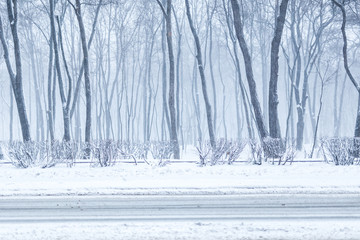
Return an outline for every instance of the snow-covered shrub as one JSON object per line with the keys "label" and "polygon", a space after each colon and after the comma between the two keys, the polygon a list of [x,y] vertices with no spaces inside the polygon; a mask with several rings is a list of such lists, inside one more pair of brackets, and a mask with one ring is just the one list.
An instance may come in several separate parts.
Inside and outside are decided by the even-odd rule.
{"label": "snow-covered shrub", "polygon": [[207,165],[228,164],[232,164],[236,160],[237,160],[239,156],[243,150],[246,145],[246,142],[240,140],[236,141],[233,141],[222,139],[216,141],[216,145],[214,149],[209,142],[203,143],[196,147],[198,152],[200,161],[197,163],[201,166]]}
{"label": "snow-covered shrub", "polygon": [[151,142],[150,149],[150,151],[153,157],[153,159],[163,160],[164,159],[170,159],[173,153],[173,144],[169,141],[153,141],[155,142]]}
{"label": "snow-covered shrub", "polygon": [[291,165],[295,157],[297,151],[295,146],[293,145],[288,145],[284,153],[280,159],[279,160],[278,164],[280,165],[280,164],[284,165],[289,162]]}
{"label": "snow-covered shrub", "polygon": [[198,147],[197,145],[196,148],[198,152],[199,156],[199,160],[198,165],[201,166],[205,166],[207,162],[209,154],[211,153],[211,146],[209,142],[204,142],[206,143],[200,143]]}
{"label": "snow-covered shrub", "polygon": [[357,155],[359,141],[358,139],[350,138],[329,138],[325,139],[321,139],[321,146],[323,149],[324,157],[327,162],[332,162],[336,165],[351,165],[355,162]]}
{"label": "snow-covered shrub", "polygon": [[251,149],[251,152],[252,158],[250,158],[250,162],[253,164],[257,165],[261,165],[264,158],[263,148],[261,144],[257,141],[254,139],[250,139],[249,141],[249,145]]}
{"label": "snow-covered shrub", "polygon": [[226,154],[227,164],[231,164],[238,159],[241,153],[244,149],[246,145],[246,142],[244,141],[239,140],[235,141],[232,141],[230,142],[230,146],[227,151]]}
{"label": "snow-covered shrub", "polygon": [[284,154],[286,149],[285,148],[283,140],[278,138],[272,138],[268,137],[264,139],[262,143],[265,160],[266,162],[270,157],[273,161],[273,164],[275,159],[280,159],[282,158]]}
{"label": "snow-covered shrub", "polygon": [[261,165],[263,161],[267,162],[269,158],[272,159],[271,164],[275,164],[275,160],[278,161],[278,165],[285,164],[289,162],[292,163],[294,159],[296,152],[296,148],[291,144],[285,147],[284,141],[280,139],[276,139],[268,137],[263,140],[262,143],[253,139],[249,141],[251,152],[251,157],[250,162],[254,164]]}
{"label": "snow-covered shrub", "polygon": [[113,166],[118,155],[118,150],[117,143],[111,140],[102,140],[104,141],[99,141],[93,142],[91,149],[93,158],[96,159],[96,162],[99,166],[104,167]]}
{"label": "snow-covered shrub", "polygon": [[11,161],[13,165],[19,168],[27,168],[38,164],[39,160],[38,158],[39,150],[38,146],[40,146],[35,142],[31,141],[25,142],[17,141],[13,141],[8,143],[8,156]]}
{"label": "snow-covered shrub", "polygon": [[79,153],[79,143],[75,141],[58,141],[56,140],[50,143],[46,142],[43,142],[42,147],[42,149],[45,149],[46,153],[46,162],[43,166],[43,168],[53,167],[54,166],[58,163],[66,163],[68,167],[72,167],[74,165]]}
{"label": "snow-covered shrub", "polygon": [[227,153],[231,146],[231,142],[227,140],[223,139],[221,139],[216,141],[216,145],[215,148],[212,148],[211,159],[211,163],[209,164],[214,165],[219,164],[222,159],[223,161],[222,157]]}
{"label": "snow-covered shrub", "polygon": [[149,150],[149,145],[147,144],[138,144],[127,142],[118,142],[118,145],[119,157],[123,159],[133,159],[136,165],[137,163],[137,159],[142,159],[146,162],[148,150]]}
{"label": "snow-covered shrub", "polygon": [[354,159],[354,164],[360,164],[360,138],[352,138],[350,145],[350,154]]}
{"label": "snow-covered shrub", "polygon": [[34,166],[38,166],[44,168],[48,168],[53,167],[57,164],[66,162],[68,167],[74,166],[73,165],[77,156],[78,148],[78,143],[74,142],[63,142],[59,141],[47,142],[48,141],[36,142],[32,141],[28,142],[17,141],[13,141],[8,143],[7,148],[7,154],[14,166],[22,168],[26,168]]}

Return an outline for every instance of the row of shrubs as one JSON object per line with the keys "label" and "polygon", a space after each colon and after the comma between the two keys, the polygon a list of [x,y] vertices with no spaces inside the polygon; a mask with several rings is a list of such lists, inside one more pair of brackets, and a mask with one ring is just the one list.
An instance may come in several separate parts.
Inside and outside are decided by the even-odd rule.
{"label": "row of shrubs", "polygon": [[[52,167],[59,163],[66,163],[68,167],[72,167],[75,163],[75,159],[89,159],[92,164],[105,167],[114,165],[117,159],[128,159],[137,164],[138,160],[142,160],[148,164],[165,165],[172,156],[172,146],[171,142],[163,141],[155,141],[144,144],[139,144],[108,140],[102,141],[95,141],[89,144],[71,141],[67,142],[58,141],[50,142],[27,142],[13,141],[2,145],[4,155],[11,160],[12,164],[20,168],[27,168],[31,166],[40,166],[44,168]],[[217,140],[213,148],[209,142],[200,143],[196,148],[199,158],[198,164],[202,166],[206,165],[233,164],[238,158],[248,144],[250,150],[250,155],[248,160],[250,163],[259,165],[265,162],[280,164],[292,163],[297,152],[293,144],[287,144],[281,139],[266,138],[261,142],[253,140],[229,140],[221,139]],[[320,141],[318,152],[322,154],[325,162],[332,163],[336,165],[348,165],[359,164],[360,146],[360,138],[325,138]],[[149,158],[157,160],[151,162]]]}
{"label": "row of shrubs", "polygon": [[[215,147],[211,147],[210,143],[201,144],[197,149],[199,154],[199,164],[201,165],[232,164],[240,155],[246,145],[249,145],[251,152],[248,160],[250,163],[260,165],[264,162],[269,162],[273,164],[284,165],[287,163],[292,163],[297,153],[294,143],[287,143],[282,139],[266,138],[261,142],[253,140],[243,141],[231,141],[221,140],[217,141]],[[323,156],[324,161],[336,165],[349,165],[360,164],[360,138],[324,138],[320,140],[320,144],[318,148],[318,153]]]}
{"label": "row of shrubs", "polygon": [[66,163],[67,167],[72,167],[77,159],[87,159],[93,164],[105,167],[114,165],[117,159],[128,159],[137,164],[138,159],[141,159],[150,164],[147,160],[150,152],[153,159],[157,159],[160,161],[164,159],[170,159],[172,154],[172,145],[168,142],[153,142],[146,144],[136,144],[132,143],[108,140],[96,141],[89,143],[83,143],[72,141],[35,142],[33,141],[29,142],[13,141],[2,145],[4,155],[11,161],[14,166],[21,168],[27,168],[33,166],[40,166],[44,168],[52,167],[59,163]]}

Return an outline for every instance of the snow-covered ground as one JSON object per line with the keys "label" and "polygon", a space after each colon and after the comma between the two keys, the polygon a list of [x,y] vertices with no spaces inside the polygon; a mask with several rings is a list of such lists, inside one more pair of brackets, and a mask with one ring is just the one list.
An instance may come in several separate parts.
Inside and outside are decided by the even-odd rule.
{"label": "snow-covered ground", "polygon": [[[260,165],[253,165],[245,163],[236,163],[232,165],[223,165],[200,167],[193,163],[172,163],[162,167],[148,165],[144,163],[136,165],[132,163],[118,163],[111,167],[104,168],[92,167],[86,163],[69,168],[61,164],[53,168],[45,169],[37,167],[26,169],[18,169],[8,164],[0,164],[0,197],[9,196],[69,195],[156,194],[246,194],[269,193],[302,193],[306,194],[321,193],[346,193],[359,194],[360,202],[360,166],[336,166],[324,163],[296,163],[278,166],[267,163]],[[306,221],[298,221],[294,220],[284,221],[273,220],[269,221],[229,221],[213,222],[209,221],[199,222],[189,221],[167,222],[111,222],[107,223],[99,222],[70,223],[45,223],[41,224],[27,223],[12,224],[0,223],[0,239],[141,239],[360,239],[360,221],[346,221],[334,219],[329,221],[314,220]]]}
{"label": "snow-covered ground", "polygon": [[61,165],[53,168],[45,169],[36,167],[27,169],[18,169],[10,165],[0,165],[0,195],[4,196],[21,195],[31,195],[108,194],[181,194],[208,193],[254,193],[279,192],[314,193],[325,192],[330,193],[353,192],[360,192],[360,166],[338,166],[322,163],[295,163],[291,165],[278,166],[265,163],[259,166],[242,163],[237,163],[233,165],[224,165],[200,167],[193,163],[174,163],[161,167],[156,167],[145,164],[136,165],[128,163],[105,168],[91,167],[87,164],[79,164],[71,168]]}
{"label": "snow-covered ground", "polygon": [[248,240],[253,239],[271,239],[275,240],[286,239],[299,239],[303,240],[324,239],[337,239],[341,240],[350,239],[360,239],[360,233],[359,222],[344,222],[332,221],[328,222],[310,221],[305,222],[297,221],[248,222],[176,222],[175,223],[163,222],[129,223],[92,223],[69,223],[53,224],[55,223],[35,224],[3,225],[0,229],[0,239],[23,240],[47,240],[51,239],[62,240],[100,240],[121,239],[144,240],[153,240],[160,239],[164,240],[185,239],[224,240],[228,239],[235,240],[244,239]]}

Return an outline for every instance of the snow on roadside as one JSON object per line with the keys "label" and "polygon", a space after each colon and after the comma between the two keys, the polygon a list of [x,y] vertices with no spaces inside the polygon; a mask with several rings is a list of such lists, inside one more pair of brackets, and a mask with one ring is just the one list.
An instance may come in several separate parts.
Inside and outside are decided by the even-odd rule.
{"label": "snow on roadside", "polygon": [[162,167],[153,167],[146,164],[135,165],[131,164],[118,164],[112,167],[104,168],[91,167],[87,164],[79,164],[72,168],[61,166],[48,169],[35,168],[23,169],[17,169],[10,165],[0,165],[0,196],[29,195],[65,195],[88,194],[171,194],[218,193],[222,194],[241,193],[319,193],[323,192],[330,193],[360,193],[360,166],[337,166],[321,163],[303,163],[281,166],[266,164],[259,166],[244,164],[226,165],[199,167],[192,163],[175,163]]}
{"label": "snow on roadside", "polygon": [[318,221],[254,221],[196,222],[183,222],[145,222],[139,223],[135,222],[125,223],[56,223],[30,224],[3,224],[0,230],[0,239],[5,240],[45,240],[49,239],[68,240],[91,240],[95,239],[99,240],[112,239],[154,240],[158,239],[171,240],[176,239],[178,240],[185,239],[189,240],[194,239],[204,240],[221,239],[245,239],[249,240],[254,239],[300,239],[304,240],[321,239],[360,239],[360,233],[359,222],[341,221],[328,221],[324,222]]}

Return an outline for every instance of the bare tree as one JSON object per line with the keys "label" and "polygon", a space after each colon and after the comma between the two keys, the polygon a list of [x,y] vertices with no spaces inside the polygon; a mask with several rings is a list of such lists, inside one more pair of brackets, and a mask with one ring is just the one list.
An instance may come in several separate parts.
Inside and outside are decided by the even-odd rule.
{"label": "bare tree", "polygon": [[50,4],[50,14],[51,38],[53,42],[54,51],[55,55],[55,64],[57,73],[57,77],[59,86],[60,95],[62,106],[63,115],[64,129],[64,135],[63,137],[64,141],[70,141],[70,121],[69,110],[71,99],[72,87],[72,82],[67,65],[65,60],[64,51],[62,44],[62,38],[60,26],[60,23],[58,23],[59,27],[59,40],[60,46],[62,53],[67,74],[69,78],[69,89],[68,94],[69,95],[65,96],[64,83],[63,85],[62,73],[60,63],[59,45],[58,44],[56,34],[55,20],[54,11],[55,6],[54,5],[54,0],[49,0]]}
{"label": "bare tree", "polygon": [[191,30],[192,33],[194,38],[197,51],[196,60],[197,58],[198,66],[199,70],[201,79],[203,96],[205,104],[206,110],[207,119],[209,136],[210,138],[210,144],[214,149],[216,144],[215,140],[213,124],[211,107],[210,102],[208,97],[206,81],[205,76],[203,63],[202,56],[202,52],[199,38],[193,23],[191,16],[189,2],[188,0],[185,0],[186,10],[186,12]]}
{"label": "bare tree", "polygon": [[4,56],[11,82],[17,106],[23,138],[24,141],[29,141],[31,140],[29,123],[26,110],[24,95],[23,91],[22,76],[22,68],[20,48],[20,43],[18,35],[17,25],[18,21],[18,15],[17,0],[7,0],[7,9],[9,22],[10,24],[14,47],[15,63],[16,73],[13,72],[9,56],[9,53],[4,34],[2,20],[0,16],[0,37],[2,44],[4,52]]}
{"label": "bare tree", "polygon": [[341,10],[342,16],[342,24],[341,29],[343,40],[343,55],[344,67],[349,78],[359,94],[359,98],[358,102],[357,113],[355,129],[355,134],[354,132],[355,137],[360,137],[360,86],[353,76],[350,70],[348,62],[347,49],[348,45],[347,41],[346,28],[347,17],[346,12],[344,5],[344,3],[340,3],[336,0],[332,0],[333,3]]}
{"label": "bare tree", "polygon": [[237,0],[231,0],[232,7],[234,20],[234,24],[236,33],[240,47],[242,51],[245,64],[245,68],[250,92],[251,100],[254,112],[258,131],[261,139],[267,138],[268,134],[265,126],[263,117],[259,100],[257,95],[256,84],[254,77],[251,57],[246,43],[243,30],[243,26],[240,14],[240,9],[239,4]]}
{"label": "bare tree", "polygon": [[278,103],[279,103],[277,91],[278,74],[279,66],[278,62],[281,39],[284,26],[287,9],[288,3],[289,0],[282,0],[280,7],[280,12],[278,17],[277,17],[274,35],[271,46],[271,63],[270,68],[271,68],[269,88],[269,127],[270,137],[275,138],[281,138],[280,125],[278,115]]}
{"label": "bare tree", "polygon": [[[69,0],[68,1],[74,9],[78,22],[80,33],[81,42],[83,55],[84,75],[85,83],[86,108],[86,114],[85,137],[85,141],[86,143],[90,143],[91,135],[91,109],[92,111],[91,104],[91,86],[90,81],[89,60],[88,47],[87,45],[85,29],[82,16],[80,0],[75,0],[75,5]],[[89,148],[86,154],[90,154]]]}
{"label": "bare tree", "polygon": [[176,123],[175,99],[175,65],[173,49],[172,40],[171,11],[172,13],[172,0],[167,0],[166,10],[161,2],[158,0],[157,1],[162,11],[166,21],[166,32],[168,49],[169,61],[169,89],[169,98],[168,100],[170,116],[170,128],[171,126],[170,138],[173,145],[173,151],[175,160],[180,158],[180,152],[177,134]]}

